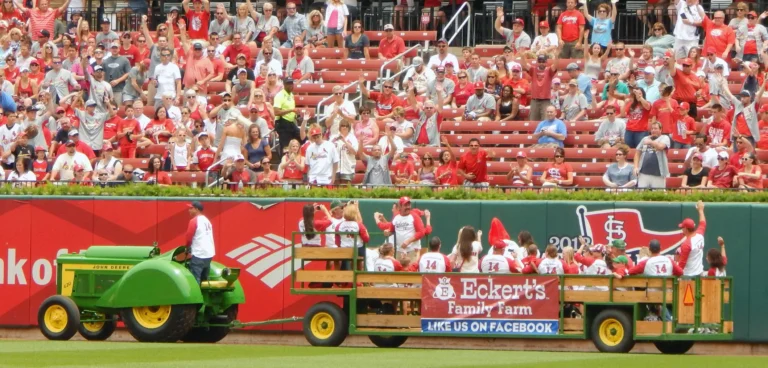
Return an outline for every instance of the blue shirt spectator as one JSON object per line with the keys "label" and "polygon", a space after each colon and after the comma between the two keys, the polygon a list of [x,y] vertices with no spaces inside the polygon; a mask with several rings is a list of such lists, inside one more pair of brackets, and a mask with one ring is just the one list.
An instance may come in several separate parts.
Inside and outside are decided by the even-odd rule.
{"label": "blue shirt spectator", "polygon": [[564,143],[563,143],[567,135],[567,128],[563,121],[556,118],[557,111],[553,106],[549,106],[546,111],[547,120],[545,120],[539,123],[534,133],[534,137],[537,138],[537,144],[539,145],[563,147]]}
{"label": "blue shirt spectator", "polygon": [[4,92],[0,92],[0,106],[1,108],[2,106],[3,112],[16,112],[17,106],[12,96]]}
{"label": "blue shirt spectator", "polygon": [[588,103],[591,104],[592,102],[592,83],[593,79],[589,76],[583,73],[581,73],[580,68],[577,63],[569,63],[566,68],[571,78],[577,81],[579,90],[583,92],[585,96]]}

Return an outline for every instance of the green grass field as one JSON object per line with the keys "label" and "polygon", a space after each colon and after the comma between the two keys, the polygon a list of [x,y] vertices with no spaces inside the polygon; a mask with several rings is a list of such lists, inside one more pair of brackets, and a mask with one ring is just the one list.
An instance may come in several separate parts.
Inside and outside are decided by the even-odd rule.
{"label": "green grass field", "polygon": [[324,348],[284,346],[165,344],[72,341],[68,342],[38,341],[0,341],[0,367],[167,367],[202,368],[225,367],[229,368],[250,367],[289,368],[300,367],[323,368],[379,368],[408,367],[429,368],[544,367],[591,368],[605,367],[638,368],[690,367],[695,368],[712,367],[765,368],[768,358],[759,356],[667,356],[655,354],[627,354],[623,355],[592,353],[492,351],[438,349],[404,349],[388,350],[377,348]]}

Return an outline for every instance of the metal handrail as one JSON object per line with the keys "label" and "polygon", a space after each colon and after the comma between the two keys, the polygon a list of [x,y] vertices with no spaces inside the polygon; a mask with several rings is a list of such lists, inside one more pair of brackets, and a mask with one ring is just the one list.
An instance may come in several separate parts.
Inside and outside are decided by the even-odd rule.
{"label": "metal handrail", "polygon": [[[443,29],[443,33],[442,38],[447,39],[447,43],[449,46],[466,24],[467,27],[467,45],[471,45],[471,26],[472,12],[471,7],[469,2],[465,2],[456,10],[453,16],[445,25]],[[464,21],[459,25],[457,17],[461,14],[466,6],[468,15]],[[446,36],[449,28],[455,21],[456,25],[456,29],[452,37],[449,40]]]}
{"label": "metal handrail", "polygon": [[[320,115],[322,104],[334,97],[333,93],[331,95],[326,97],[319,101],[317,107],[315,111],[316,121],[318,124],[323,121],[328,117],[325,115],[320,116]],[[346,91],[346,89],[351,87],[357,84],[359,84],[359,81],[355,81],[343,87],[342,91]],[[359,97],[355,99],[351,101],[353,102],[358,99],[359,99]]]}
{"label": "metal handrail", "polygon": [[206,170],[205,175],[205,187],[207,188],[217,184],[217,182],[221,180],[221,178],[217,179],[217,181],[209,185],[209,175],[212,169],[217,166],[221,164],[227,160],[227,158],[223,158],[213,164]]}
{"label": "metal handrail", "polygon": [[[391,63],[397,60],[404,58],[405,55],[411,51],[421,46],[419,45],[415,45],[408,49],[402,53],[387,61],[383,63],[381,67],[379,72],[379,76],[377,79],[377,83],[379,83],[383,80],[386,79],[390,79],[394,77],[394,76],[387,78],[383,78],[384,72],[385,67]],[[401,73],[398,73],[394,75],[397,75]]]}

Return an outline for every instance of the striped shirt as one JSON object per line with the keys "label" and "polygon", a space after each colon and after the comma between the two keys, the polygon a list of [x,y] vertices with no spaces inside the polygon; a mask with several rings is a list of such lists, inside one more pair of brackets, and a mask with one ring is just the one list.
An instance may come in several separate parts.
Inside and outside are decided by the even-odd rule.
{"label": "striped shirt", "polygon": [[58,9],[49,9],[44,12],[37,9],[26,10],[25,14],[30,20],[30,28],[31,34],[36,36],[39,31],[44,29],[49,31],[52,36],[54,33],[54,29],[55,19],[60,16]]}

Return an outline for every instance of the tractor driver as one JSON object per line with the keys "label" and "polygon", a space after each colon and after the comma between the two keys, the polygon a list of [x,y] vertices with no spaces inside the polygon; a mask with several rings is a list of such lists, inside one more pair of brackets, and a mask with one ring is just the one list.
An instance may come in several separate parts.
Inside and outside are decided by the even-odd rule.
{"label": "tractor driver", "polygon": [[186,234],[186,240],[188,265],[189,269],[199,284],[208,279],[209,272],[212,259],[215,255],[215,248],[212,229],[212,225],[208,218],[203,213],[203,206],[199,201],[195,201],[188,205],[189,209],[189,213],[192,217],[189,223]]}

